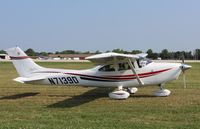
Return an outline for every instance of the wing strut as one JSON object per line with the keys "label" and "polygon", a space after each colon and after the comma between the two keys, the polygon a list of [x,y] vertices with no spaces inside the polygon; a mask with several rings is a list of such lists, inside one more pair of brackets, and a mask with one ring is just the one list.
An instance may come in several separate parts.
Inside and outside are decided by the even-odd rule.
{"label": "wing strut", "polygon": [[141,86],[144,85],[144,84],[140,78],[139,77],[136,71],[135,70],[135,69],[130,58],[128,58],[128,63],[131,68],[133,72],[136,76],[136,78],[138,82]]}

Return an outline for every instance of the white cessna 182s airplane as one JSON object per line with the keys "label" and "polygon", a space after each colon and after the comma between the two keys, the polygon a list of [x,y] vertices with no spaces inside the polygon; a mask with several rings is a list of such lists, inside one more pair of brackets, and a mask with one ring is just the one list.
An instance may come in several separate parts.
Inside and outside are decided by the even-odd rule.
{"label": "white cessna 182s airplane", "polygon": [[6,50],[12,61],[17,71],[20,76],[14,80],[21,83],[35,84],[58,85],[73,86],[75,85],[97,87],[112,87],[118,89],[108,94],[111,99],[125,99],[129,97],[131,93],[137,93],[137,87],[139,87],[151,85],[155,85],[161,88],[153,94],[156,96],[169,96],[171,92],[167,89],[163,89],[163,85],[167,82],[177,79],[181,73],[192,67],[186,64],[176,63],[155,63],[150,60],[146,59],[147,54],[138,54],[134,55],[113,53],[106,53],[94,55],[86,58],[86,59],[92,61],[97,65],[94,68],[85,70],[77,70],[59,69],[45,68],[38,65],[31,59],[18,47],[14,47]]}

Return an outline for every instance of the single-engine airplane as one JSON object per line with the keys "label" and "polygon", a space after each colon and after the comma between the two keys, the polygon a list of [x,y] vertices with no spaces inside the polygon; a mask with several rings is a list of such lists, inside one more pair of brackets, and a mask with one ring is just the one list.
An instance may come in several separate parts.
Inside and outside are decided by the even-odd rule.
{"label": "single-engine airplane", "polygon": [[167,89],[163,89],[164,83],[177,79],[182,72],[184,73],[188,69],[192,67],[182,63],[156,63],[146,58],[147,54],[135,54],[137,55],[125,54],[114,53],[112,52],[99,54],[87,57],[86,59],[96,64],[95,68],[84,70],[77,70],[59,69],[45,68],[38,65],[30,58],[18,47],[14,47],[6,50],[12,61],[20,77],[13,79],[16,81],[21,83],[38,84],[72,86],[110,87],[118,89],[108,94],[111,99],[125,99],[129,97],[131,93],[136,93],[138,89],[135,87],[140,87],[152,85],[160,86],[160,89],[153,94],[156,96],[169,96],[171,92]]}

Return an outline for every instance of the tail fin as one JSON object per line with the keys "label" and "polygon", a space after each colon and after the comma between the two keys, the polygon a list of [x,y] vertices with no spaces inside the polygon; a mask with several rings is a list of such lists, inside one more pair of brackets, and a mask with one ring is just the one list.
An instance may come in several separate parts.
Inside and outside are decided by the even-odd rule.
{"label": "tail fin", "polygon": [[16,69],[18,73],[21,77],[25,77],[27,76],[32,72],[37,70],[42,69],[42,67],[38,65],[30,58],[18,47],[13,47],[15,48],[10,48],[6,50],[5,50],[10,57],[13,63],[13,64]]}

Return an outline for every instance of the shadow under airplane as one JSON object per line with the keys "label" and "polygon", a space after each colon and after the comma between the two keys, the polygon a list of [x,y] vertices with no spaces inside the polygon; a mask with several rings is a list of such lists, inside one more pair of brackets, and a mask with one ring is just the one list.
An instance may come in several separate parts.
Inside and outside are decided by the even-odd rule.
{"label": "shadow under airplane", "polygon": [[66,99],[62,101],[46,106],[49,108],[70,108],[82,105],[89,102],[93,101],[100,98],[107,97],[108,97],[108,93],[112,91],[113,91],[113,89],[105,88],[97,88],[90,90],[82,94],[77,96],[73,96],[72,98]]}
{"label": "shadow under airplane", "polygon": [[140,95],[134,94],[130,96],[133,98],[153,98],[158,96],[150,95]]}
{"label": "shadow under airplane", "polygon": [[28,93],[14,94],[16,95],[5,96],[0,98],[0,100],[9,99],[19,99],[32,96],[35,96],[40,93],[36,92],[26,92]]}

